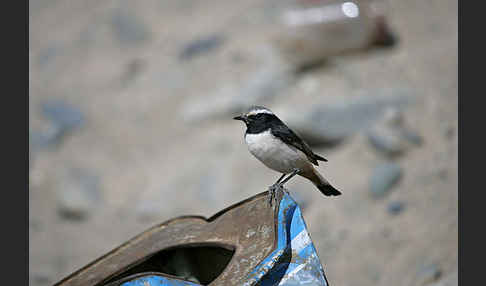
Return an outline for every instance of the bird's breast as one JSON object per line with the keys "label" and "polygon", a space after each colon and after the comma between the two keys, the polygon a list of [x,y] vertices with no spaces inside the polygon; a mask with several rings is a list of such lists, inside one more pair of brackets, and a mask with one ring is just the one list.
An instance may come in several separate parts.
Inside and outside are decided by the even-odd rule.
{"label": "bird's breast", "polygon": [[245,134],[245,140],[248,146],[249,151],[253,155],[268,167],[282,173],[288,173],[292,172],[294,168],[302,168],[309,164],[304,153],[297,149],[288,145],[271,134],[270,129],[261,133],[255,134]]}

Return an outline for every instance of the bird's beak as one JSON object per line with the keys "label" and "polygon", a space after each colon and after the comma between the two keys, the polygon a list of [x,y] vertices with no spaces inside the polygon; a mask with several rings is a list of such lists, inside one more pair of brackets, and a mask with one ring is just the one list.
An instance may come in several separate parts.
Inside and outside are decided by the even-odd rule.
{"label": "bird's beak", "polygon": [[240,120],[245,122],[246,124],[247,122],[247,117],[244,115],[239,115],[241,116],[237,116],[232,119],[236,120]]}

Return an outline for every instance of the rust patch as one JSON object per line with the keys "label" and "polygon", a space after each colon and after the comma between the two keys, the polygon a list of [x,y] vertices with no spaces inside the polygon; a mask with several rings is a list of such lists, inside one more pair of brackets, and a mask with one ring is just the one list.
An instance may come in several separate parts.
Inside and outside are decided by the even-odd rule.
{"label": "rust patch", "polygon": [[[277,233],[276,228],[278,220],[278,207],[274,208],[269,207],[267,199],[267,192],[263,192],[231,206],[219,212],[208,219],[198,216],[187,216],[175,218],[155,226],[133,238],[55,284],[55,286],[72,286],[91,285],[100,286],[110,279],[141,263],[160,251],[174,247],[189,244],[193,245],[213,243],[217,246],[236,249],[234,255],[224,271],[213,281],[209,285],[213,286],[220,285],[244,285],[247,274],[275,249]],[[282,197],[277,194],[277,207]]]}

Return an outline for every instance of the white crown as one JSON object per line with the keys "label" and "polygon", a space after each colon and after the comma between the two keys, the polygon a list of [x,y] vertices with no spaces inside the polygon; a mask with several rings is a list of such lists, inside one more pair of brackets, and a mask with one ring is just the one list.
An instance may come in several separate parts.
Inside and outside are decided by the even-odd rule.
{"label": "white crown", "polygon": [[259,114],[263,113],[272,114],[273,114],[273,112],[267,108],[260,106],[253,106],[248,110],[247,115],[247,116]]}

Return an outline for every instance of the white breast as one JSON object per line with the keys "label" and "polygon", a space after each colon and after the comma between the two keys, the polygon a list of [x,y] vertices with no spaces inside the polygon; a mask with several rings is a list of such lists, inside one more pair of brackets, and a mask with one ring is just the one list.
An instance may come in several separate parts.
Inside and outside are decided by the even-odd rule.
{"label": "white breast", "polygon": [[283,173],[290,173],[296,168],[305,168],[310,164],[304,153],[297,149],[284,143],[280,140],[272,135],[268,129],[267,131],[257,134],[246,134],[245,139],[251,154],[252,154],[264,164],[268,167],[276,171]]}

